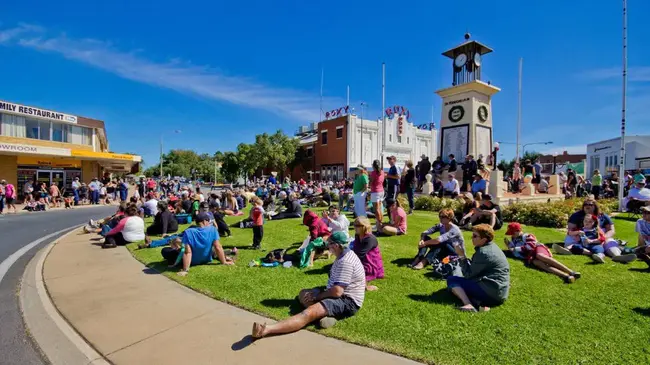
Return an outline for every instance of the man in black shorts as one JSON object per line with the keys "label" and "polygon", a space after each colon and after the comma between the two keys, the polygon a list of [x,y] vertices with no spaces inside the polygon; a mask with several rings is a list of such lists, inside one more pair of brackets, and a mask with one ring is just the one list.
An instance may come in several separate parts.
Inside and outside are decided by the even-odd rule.
{"label": "man in black shorts", "polygon": [[319,319],[321,327],[328,328],[334,325],[338,319],[349,317],[355,314],[361,307],[364,300],[366,284],[364,268],[356,254],[347,248],[347,238],[343,232],[334,232],[328,242],[328,249],[336,258],[331,269],[330,275],[326,289],[303,289],[299,295],[299,301],[306,309],[300,313],[275,324],[267,324],[253,323],[252,338],[257,339],[271,335],[285,334],[297,331]]}

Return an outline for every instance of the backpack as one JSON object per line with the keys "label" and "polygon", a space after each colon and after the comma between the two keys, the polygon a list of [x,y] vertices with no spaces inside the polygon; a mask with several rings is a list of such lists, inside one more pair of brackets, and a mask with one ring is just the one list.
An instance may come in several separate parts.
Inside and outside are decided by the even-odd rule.
{"label": "backpack", "polygon": [[458,256],[447,256],[441,260],[437,259],[437,258],[433,260],[432,265],[434,275],[436,278],[443,279],[453,275],[455,271],[460,270],[460,262]]}

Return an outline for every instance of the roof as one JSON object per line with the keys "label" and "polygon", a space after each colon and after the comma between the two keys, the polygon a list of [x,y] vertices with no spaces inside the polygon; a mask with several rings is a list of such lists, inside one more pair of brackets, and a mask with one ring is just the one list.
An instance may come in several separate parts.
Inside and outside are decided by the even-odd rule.
{"label": "roof", "polygon": [[485,54],[490,53],[494,50],[479,42],[472,40],[468,40],[461,44],[442,53],[442,55],[453,59],[457,54],[457,50],[461,48],[465,48],[470,46],[470,45],[474,44],[474,48],[475,48],[481,56]]}

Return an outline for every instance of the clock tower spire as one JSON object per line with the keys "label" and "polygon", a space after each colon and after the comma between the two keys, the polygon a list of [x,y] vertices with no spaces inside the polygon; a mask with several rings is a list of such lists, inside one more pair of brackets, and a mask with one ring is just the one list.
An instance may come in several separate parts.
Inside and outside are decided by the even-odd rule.
{"label": "clock tower spire", "polygon": [[469,82],[476,80],[481,80],[481,75],[482,57],[484,54],[491,53],[492,49],[474,40],[470,40],[471,36],[469,32],[464,35],[465,42],[441,54],[451,59],[453,72],[452,85],[454,86]]}

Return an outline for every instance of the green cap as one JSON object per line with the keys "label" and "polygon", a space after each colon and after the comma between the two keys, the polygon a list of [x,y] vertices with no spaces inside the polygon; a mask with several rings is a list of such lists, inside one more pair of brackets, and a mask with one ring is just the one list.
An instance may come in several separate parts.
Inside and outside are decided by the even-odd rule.
{"label": "green cap", "polygon": [[344,232],[340,231],[337,231],[332,234],[329,239],[331,242],[343,245],[347,244],[348,239]]}

